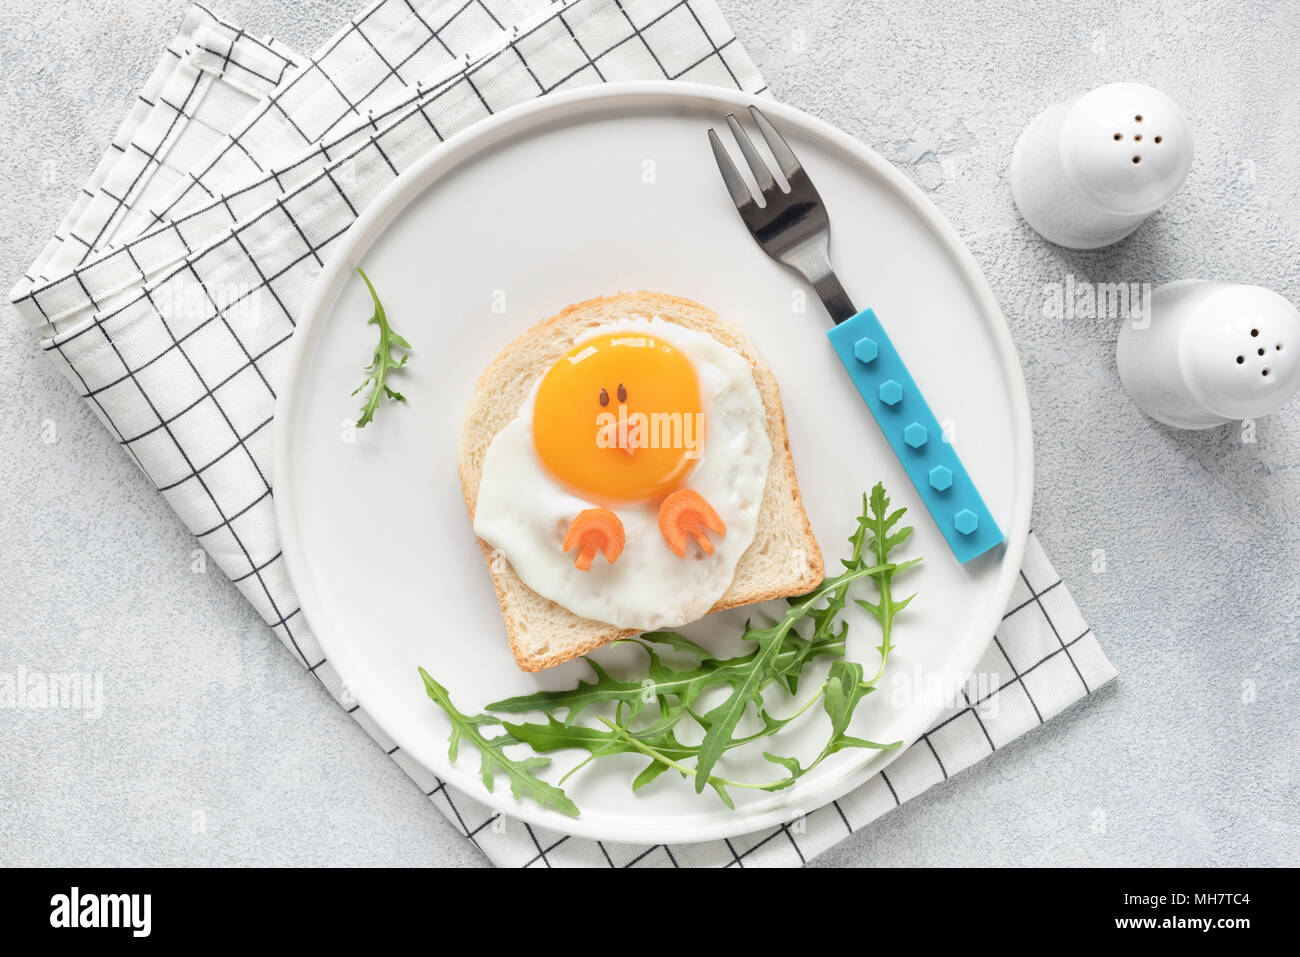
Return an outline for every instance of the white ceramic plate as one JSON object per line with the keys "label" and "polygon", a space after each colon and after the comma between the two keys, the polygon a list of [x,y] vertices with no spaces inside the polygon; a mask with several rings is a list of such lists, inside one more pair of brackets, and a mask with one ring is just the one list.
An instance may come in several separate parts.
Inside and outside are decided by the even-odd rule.
{"label": "white ceramic plate", "polygon": [[[859,786],[901,752],[844,751],[783,792],[736,791],[736,811],[671,772],[634,795],[629,783],[645,761],[630,754],[592,764],[565,784],[583,814],[575,820],[512,798],[505,780],[490,795],[477,777],[478,754],[464,746],[454,766],[447,758],[448,720],[427,698],[415,668],[425,666],[468,714],[506,696],[572,686],[590,672],[580,660],[535,676],[519,672],[508,649],[494,593],[464,509],[454,461],[462,412],[481,371],[514,336],[570,303],[619,290],[652,289],[692,298],[745,327],[781,383],[797,471],[810,518],[830,570],[838,569],[863,491],[880,478],[917,529],[907,553],[926,559],[898,585],[921,594],[897,625],[897,648],[879,693],[860,706],[853,730],[878,741],[914,741],[936,718],[946,701],[921,689],[957,685],[972,672],[1005,609],[1023,555],[1032,493],[1032,437],[1024,379],[1003,317],[972,256],[922,192],[875,152],[823,122],[788,106],[710,87],[659,83],[592,87],[538,99],[483,122],[426,157],[389,187],[335,247],[297,334],[275,421],[275,493],[284,553],[307,619],[359,703],[404,750],[457,787],[512,815],[570,833],[616,841],[683,842],[720,838],[787,821]],[[810,289],[759,250],[741,224],[714,166],[704,131],[756,101],[788,139],[827,202],[833,223],[832,255],[842,281],[859,307],[874,306],[953,441],[1008,539],[1004,546],[963,567],[955,561],[823,335],[829,322]],[[368,296],[353,267],[364,266],[396,327],[416,348],[398,384],[410,402],[382,406],[374,423],[347,441],[361,401],[351,396],[376,340]],[[736,653],[742,620],[762,608],[718,614],[683,631],[720,652]],[[819,707],[806,722],[782,732],[780,751],[808,759],[826,738]],[[851,605],[849,655],[874,669],[877,628]],[[744,780],[772,780],[779,770],[755,754],[730,759],[719,771]],[[580,753],[555,754],[553,779],[581,759]],[[633,649],[598,651],[606,663],[632,663]]]}

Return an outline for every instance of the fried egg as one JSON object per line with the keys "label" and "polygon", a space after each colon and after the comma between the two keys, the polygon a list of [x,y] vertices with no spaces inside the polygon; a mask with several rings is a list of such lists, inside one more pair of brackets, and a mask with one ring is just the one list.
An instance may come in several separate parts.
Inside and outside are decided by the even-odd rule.
{"label": "fried egg", "polygon": [[474,533],[506,559],[526,586],[580,616],[624,628],[643,630],[678,626],[704,616],[730,586],[739,560],[753,539],[772,453],[765,410],[749,361],[708,334],[655,318],[623,320],[589,330],[534,384],[516,416],[494,437],[485,455],[474,515]]}

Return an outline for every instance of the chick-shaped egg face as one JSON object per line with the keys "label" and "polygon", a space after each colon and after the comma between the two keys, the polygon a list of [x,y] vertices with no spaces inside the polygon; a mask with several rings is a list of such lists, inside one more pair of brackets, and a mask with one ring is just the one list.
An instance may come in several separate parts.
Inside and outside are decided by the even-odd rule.
{"label": "chick-shaped egg face", "polygon": [[[674,627],[704,616],[730,586],[739,560],[754,539],[772,451],[765,409],[749,360],[708,334],[654,318],[630,317],[589,330],[529,387],[515,416],[496,434],[485,453],[474,510],[474,533],[533,591],[581,617],[639,630]],[[675,495],[694,493],[716,512],[717,521],[702,530],[711,551],[690,534],[671,539],[664,531],[664,509]]]}
{"label": "chick-shaped egg face", "polygon": [[599,335],[575,346],[544,375],[535,396],[532,424],[533,442],[543,466],[564,486],[592,501],[612,505],[660,500],[682,484],[697,462],[703,442],[704,419],[698,378],[693,364],[682,351],[660,337],[630,332]]}

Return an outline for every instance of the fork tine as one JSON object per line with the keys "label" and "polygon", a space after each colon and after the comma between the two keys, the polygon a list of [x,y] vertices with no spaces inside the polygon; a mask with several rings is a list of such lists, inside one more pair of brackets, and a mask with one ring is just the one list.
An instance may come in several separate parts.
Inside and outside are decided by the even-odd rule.
{"label": "fork tine", "polygon": [[735,205],[739,208],[754,203],[749,190],[714,130],[710,127],[708,134],[711,147],[720,172]]}
{"label": "fork tine", "polygon": [[748,135],[733,114],[727,114],[726,121],[739,147],[744,158],[752,172],[761,193],[765,194],[776,185],[767,165],[758,153]]}
{"label": "fork tine", "polygon": [[803,172],[801,165],[788,145],[760,110],[753,106],[749,106],[750,111],[761,134],[772,152],[788,182],[795,176]]}

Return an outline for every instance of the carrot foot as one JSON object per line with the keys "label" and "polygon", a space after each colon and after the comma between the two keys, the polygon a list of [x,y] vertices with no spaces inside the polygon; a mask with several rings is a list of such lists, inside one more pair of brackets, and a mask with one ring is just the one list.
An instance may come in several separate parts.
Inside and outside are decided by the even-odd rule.
{"label": "carrot foot", "polygon": [[725,535],[726,527],[724,522],[708,502],[698,492],[688,489],[681,489],[670,494],[662,503],[658,515],[659,529],[670,548],[678,557],[685,558],[688,535],[694,538],[706,555],[714,554],[714,546],[705,533],[705,528],[720,536]]}
{"label": "carrot foot", "polygon": [[621,521],[610,509],[592,508],[580,512],[569,525],[562,547],[564,553],[578,547],[575,565],[579,570],[589,571],[597,551],[602,552],[611,566],[622,552],[625,541],[624,529]]}

